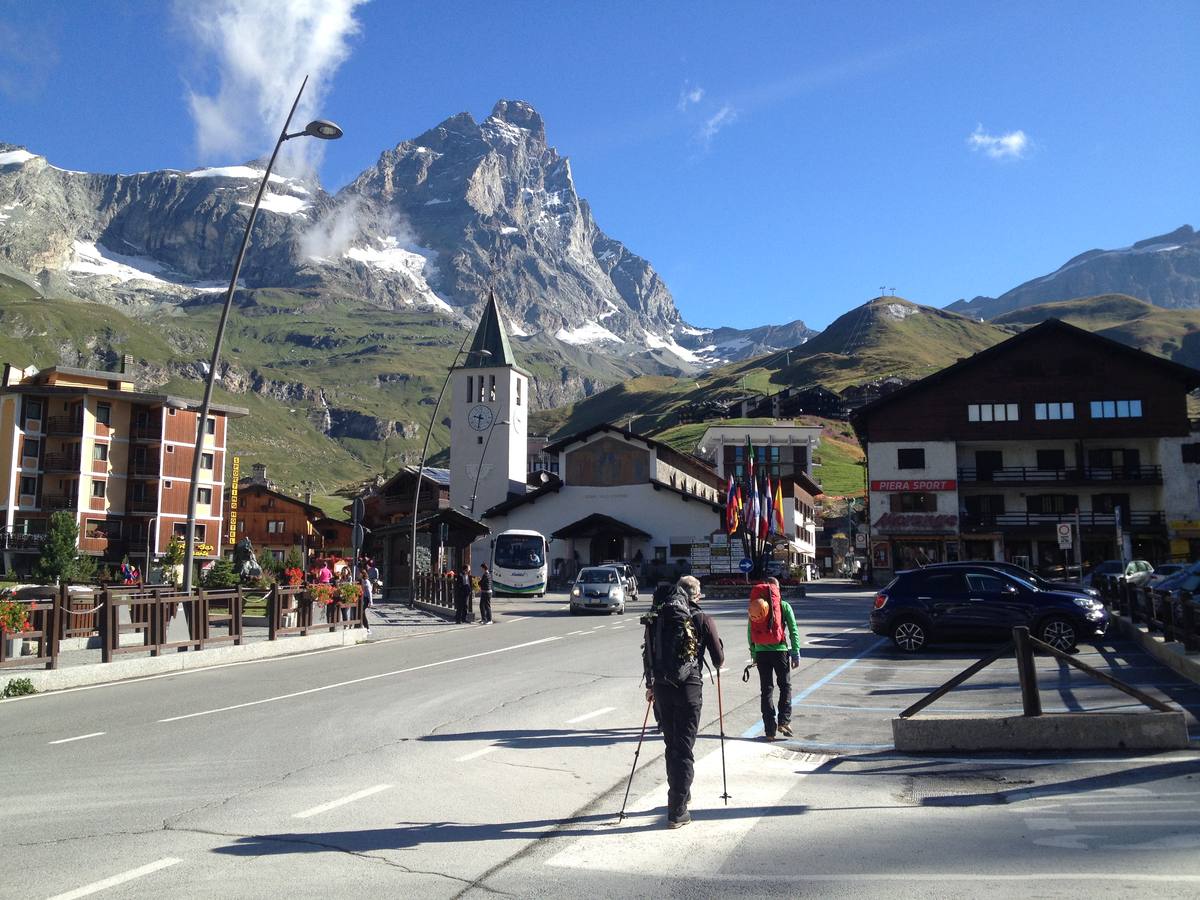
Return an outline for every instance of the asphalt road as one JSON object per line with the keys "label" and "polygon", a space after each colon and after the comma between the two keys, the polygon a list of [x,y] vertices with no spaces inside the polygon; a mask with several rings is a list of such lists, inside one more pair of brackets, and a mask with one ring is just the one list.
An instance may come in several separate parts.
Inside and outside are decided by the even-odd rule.
{"label": "asphalt road", "polygon": [[[744,601],[712,602],[730,657],[723,681],[729,804],[723,804],[715,688],[707,684],[691,825],[677,832],[663,829],[665,782],[659,740],[647,735],[624,822],[616,822],[646,706],[640,689],[638,608],[621,617],[571,617],[561,599],[498,601],[496,626],[443,626],[399,639],[299,656],[33,697],[0,704],[0,841],[10,862],[0,886],[2,897],[269,896],[451,896],[499,891],[522,896],[708,896],[812,893],[824,896],[1194,896],[1200,892],[1200,756],[1190,751],[1145,758],[913,759],[892,752],[889,721],[896,712],[983,653],[977,648],[945,647],[918,658],[901,658],[864,628],[870,592],[822,588],[796,604],[805,658],[795,677],[796,741],[770,745],[761,741],[756,685],[744,685]],[[1118,641],[1084,655],[1123,670],[1120,675],[1195,710],[1199,692]],[[1042,661],[1044,704],[1048,710],[1126,707],[1129,698]],[[998,664],[929,710],[1014,710],[1019,706],[1011,664]]]}

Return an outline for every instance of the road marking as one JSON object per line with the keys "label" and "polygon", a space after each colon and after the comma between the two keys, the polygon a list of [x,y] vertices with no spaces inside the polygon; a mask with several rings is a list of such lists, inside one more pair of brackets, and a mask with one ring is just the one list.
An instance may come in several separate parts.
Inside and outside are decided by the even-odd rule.
{"label": "road marking", "polygon": [[523,620],[530,618],[529,616],[507,616],[502,620],[505,622],[513,622]]}
{"label": "road marking", "polygon": [[73,737],[56,740],[47,742],[52,745],[64,744],[77,741],[105,735],[107,732],[96,732]]}
{"label": "road marking", "polygon": [[457,758],[455,762],[464,762],[479,758],[498,749],[497,745],[491,745]]}
{"label": "road marking", "polygon": [[566,724],[575,724],[595,718],[599,717],[608,713],[615,711],[615,707],[605,707],[576,717],[571,719],[567,720]]}
{"label": "road marking", "polygon": [[577,630],[568,633],[568,636],[572,636],[579,635],[587,633],[582,630]]}
{"label": "road marking", "polygon": [[293,814],[292,818],[305,819],[390,789],[392,786],[388,784],[381,784],[354,793],[342,798],[319,805],[298,813]]}
{"label": "road marking", "polygon": [[177,716],[160,719],[158,723],[167,723],[241,709],[307,695],[333,689],[456,663],[538,645],[562,639],[561,635],[541,639],[450,659],[441,660],[417,666],[367,676],[295,692]]}
{"label": "road marking", "polygon": [[180,858],[166,857],[138,868],[130,870],[53,897],[49,900],[75,900],[156,872],[181,862]]}
{"label": "road marking", "polygon": [[593,631],[602,629],[606,627],[605,625],[601,624],[602,625],[597,625],[592,628]]}
{"label": "road marking", "polygon": [[[881,638],[871,644],[856,656],[844,662],[808,687],[793,696],[793,708],[807,697],[834,679],[840,674],[854,665],[879,647],[888,642],[888,638]],[[743,733],[742,738],[748,738],[753,737],[764,730],[764,724],[760,721]]]}
{"label": "road marking", "polygon": [[[545,865],[562,868],[632,872],[661,872],[663,859],[671,859],[672,875],[707,878],[724,868],[726,855],[712,848],[736,848],[763,817],[808,774],[829,760],[826,756],[813,756],[802,760],[792,753],[781,753],[773,746],[733,740],[726,745],[730,813],[736,804],[738,814],[706,816],[706,812],[721,810],[722,758],[719,748],[697,761],[692,789],[693,801],[691,812],[699,824],[680,833],[661,828],[639,832],[634,843],[611,820],[602,822],[548,859]],[[649,825],[662,820],[667,790],[665,780],[630,804],[627,810],[634,823]]]}

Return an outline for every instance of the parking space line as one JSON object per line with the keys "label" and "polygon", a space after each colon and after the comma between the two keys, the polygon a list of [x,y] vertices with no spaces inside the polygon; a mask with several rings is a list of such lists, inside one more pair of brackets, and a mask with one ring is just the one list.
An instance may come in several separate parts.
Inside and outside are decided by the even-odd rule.
{"label": "parking space line", "polygon": [[104,735],[107,732],[96,732],[68,738],[50,741],[47,743],[50,745],[64,744],[87,739]]}
{"label": "parking space line", "polygon": [[387,784],[381,784],[354,793],[342,798],[322,804],[292,815],[293,818],[300,819],[308,818],[390,789],[393,785]]}
{"label": "parking space line", "polygon": [[566,724],[575,724],[599,717],[608,713],[615,711],[615,707],[605,707],[576,717],[571,719],[567,720]]}
{"label": "parking space line", "polygon": [[154,862],[110,877],[61,894],[56,895],[49,900],[75,900],[156,872],[174,865],[180,863],[182,859],[171,857],[165,857]]}

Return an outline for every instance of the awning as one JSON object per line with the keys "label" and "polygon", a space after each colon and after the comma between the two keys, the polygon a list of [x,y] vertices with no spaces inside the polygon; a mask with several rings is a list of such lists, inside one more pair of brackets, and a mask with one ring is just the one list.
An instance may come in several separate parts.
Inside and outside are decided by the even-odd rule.
{"label": "awning", "polygon": [[[420,513],[417,520],[417,533],[425,533],[431,531],[435,526],[446,525],[452,530],[469,534],[478,537],[490,533],[490,529],[485,525],[451,508],[445,508],[435,511],[428,511]],[[411,533],[412,525],[412,516],[373,530],[375,535],[384,535],[396,532]]]}
{"label": "awning", "polygon": [[649,534],[635,527],[603,514],[593,513],[554,532],[551,537],[558,539],[569,539],[590,538],[600,536],[612,536],[650,538]]}

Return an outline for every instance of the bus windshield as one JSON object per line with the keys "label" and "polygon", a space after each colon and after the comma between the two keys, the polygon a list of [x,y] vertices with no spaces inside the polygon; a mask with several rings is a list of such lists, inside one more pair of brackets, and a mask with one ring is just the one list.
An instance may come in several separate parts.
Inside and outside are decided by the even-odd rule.
{"label": "bus windshield", "polygon": [[544,563],[545,539],[538,535],[500,535],[496,540],[494,551],[494,564],[498,567],[513,569],[532,569],[541,567]]}

